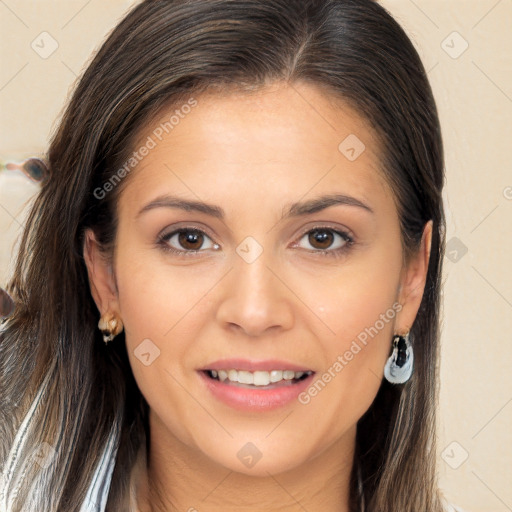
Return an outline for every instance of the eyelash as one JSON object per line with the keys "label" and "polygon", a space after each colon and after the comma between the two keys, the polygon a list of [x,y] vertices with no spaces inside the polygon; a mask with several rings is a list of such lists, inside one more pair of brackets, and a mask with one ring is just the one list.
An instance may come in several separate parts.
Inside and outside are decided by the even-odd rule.
{"label": "eyelash", "polygon": [[[343,246],[337,249],[318,249],[307,250],[308,252],[316,254],[323,257],[330,257],[339,258],[349,251],[355,243],[353,236],[349,232],[339,230],[326,226],[316,226],[309,229],[300,235],[299,241],[306,235],[315,231],[323,231],[335,233],[343,238],[345,242]],[[168,242],[173,236],[179,233],[188,232],[198,233],[211,238],[207,233],[202,230],[195,227],[183,227],[168,233],[164,233],[158,237],[157,243],[165,252],[174,254],[180,256],[189,257],[201,252],[205,252],[202,250],[179,250],[170,246]]]}

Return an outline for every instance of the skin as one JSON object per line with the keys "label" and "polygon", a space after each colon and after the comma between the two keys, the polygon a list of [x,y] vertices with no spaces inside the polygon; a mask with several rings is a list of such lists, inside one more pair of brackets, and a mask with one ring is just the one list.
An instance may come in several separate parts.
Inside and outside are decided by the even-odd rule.
{"label": "skin", "polygon": [[[196,509],[201,512],[264,511],[347,512],[350,474],[355,444],[356,424],[377,395],[394,333],[406,333],[414,322],[423,294],[430,250],[432,222],[426,223],[421,248],[406,268],[402,263],[399,221],[392,195],[379,169],[379,147],[376,137],[365,121],[346,105],[332,103],[331,98],[313,85],[276,83],[254,94],[200,95],[197,104],[131,172],[118,204],[119,221],[113,270],[99,251],[93,233],[88,230],[84,250],[92,293],[100,313],[115,312],[124,322],[128,352],[134,376],[150,407],[150,464],[140,481],[138,500],[140,512]],[[221,357],[278,358],[305,365],[322,375],[363,331],[399,302],[401,308],[307,405],[295,401],[274,411],[259,413],[235,411],[204,391],[196,370]],[[351,205],[334,205],[312,214],[280,220],[284,206],[334,192],[354,197],[369,205],[375,213]],[[136,217],[140,209],[162,193],[209,203],[225,209],[224,221],[201,212],[159,207]],[[186,226],[206,232],[195,244],[180,245],[177,235],[165,243],[183,251],[197,248],[202,252],[181,256],[165,252],[157,242],[159,234]],[[353,233],[355,243],[338,258],[319,254],[320,249],[335,250],[346,242],[331,230],[324,244],[306,235],[310,229],[324,227]],[[356,134],[367,148],[355,161],[349,161],[337,148],[349,134]],[[263,247],[262,255],[249,264],[235,250],[248,235]],[[148,337],[161,353],[149,366],[143,365],[133,352]],[[251,468],[244,466],[236,454],[248,442],[255,444],[263,457]],[[136,148],[143,144],[160,122],[141,132]],[[161,118],[170,118],[175,106]]]}

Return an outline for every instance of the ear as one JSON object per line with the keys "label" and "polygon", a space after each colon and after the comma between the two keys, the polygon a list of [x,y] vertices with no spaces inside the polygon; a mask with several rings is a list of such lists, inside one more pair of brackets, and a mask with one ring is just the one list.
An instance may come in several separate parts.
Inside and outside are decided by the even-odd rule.
{"label": "ear", "polygon": [[109,311],[118,313],[119,309],[116,283],[112,266],[101,252],[93,231],[91,229],[87,229],[84,236],[83,253],[87,268],[90,287],[93,298],[101,315]]}
{"label": "ear", "polygon": [[408,265],[402,271],[400,284],[398,301],[403,306],[397,319],[396,332],[400,334],[404,334],[409,331],[413,324],[420,306],[423,296],[430,257],[433,221],[429,220],[425,225],[419,250],[410,261]]}

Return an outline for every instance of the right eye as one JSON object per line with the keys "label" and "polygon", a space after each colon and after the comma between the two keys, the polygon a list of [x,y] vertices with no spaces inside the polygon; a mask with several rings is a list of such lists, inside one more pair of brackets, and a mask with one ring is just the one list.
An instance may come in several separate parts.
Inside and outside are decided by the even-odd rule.
{"label": "right eye", "polygon": [[180,228],[180,229],[165,233],[159,237],[158,242],[162,249],[169,252],[181,255],[187,255],[199,253],[206,239],[211,241],[210,246],[205,248],[216,250],[219,248],[218,244],[213,243],[208,235],[201,230],[194,228]]}

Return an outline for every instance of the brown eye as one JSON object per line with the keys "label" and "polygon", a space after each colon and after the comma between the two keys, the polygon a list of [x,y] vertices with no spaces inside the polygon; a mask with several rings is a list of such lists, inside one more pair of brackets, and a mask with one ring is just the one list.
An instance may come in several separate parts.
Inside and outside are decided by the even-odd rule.
{"label": "brown eye", "polygon": [[301,238],[301,240],[307,240],[309,247],[303,247],[313,253],[318,253],[324,255],[338,255],[347,250],[354,244],[354,239],[347,232],[334,230],[334,229],[326,227],[318,227],[306,232]]}
{"label": "brown eye", "polygon": [[181,246],[185,249],[192,250],[196,250],[200,249],[204,241],[204,237],[203,234],[197,231],[186,230],[186,231],[179,231],[178,241]]}
{"label": "brown eye", "polygon": [[332,231],[328,230],[314,230],[309,233],[308,240],[311,245],[316,248],[321,249],[326,249],[330,247],[333,242],[334,238]]}
{"label": "brown eye", "polygon": [[162,235],[158,239],[159,245],[166,251],[179,255],[192,255],[196,253],[204,252],[208,249],[216,251],[220,249],[219,245],[214,243],[208,235],[199,229],[187,228],[181,228]]}

